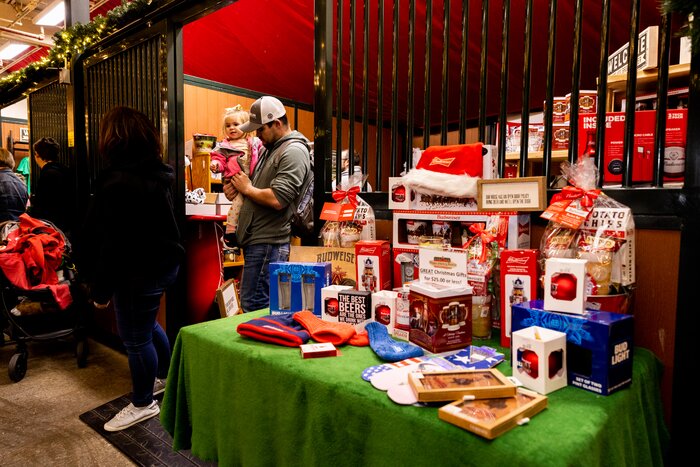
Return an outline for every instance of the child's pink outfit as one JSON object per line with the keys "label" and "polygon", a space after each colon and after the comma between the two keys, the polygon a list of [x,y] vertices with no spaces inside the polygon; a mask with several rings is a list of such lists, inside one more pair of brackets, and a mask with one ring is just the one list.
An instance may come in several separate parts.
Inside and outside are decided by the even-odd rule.
{"label": "child's pink outfit", "polygon": [[[230,178],[234,175],[242,171],[252,178],[253,172],[257,163],[260,152],[263,146],[261,140],[255,137],[232,140],[226,140],[219,142],[210,154],[211,165],[213,166],[212,171],[216,173],[222,172],[222,179]],[[236,195],[232,201],[231,207],[228,212],[226,226],[226,234],[233,234],[236,230],[239,216],[243,201],[242,195]]]}

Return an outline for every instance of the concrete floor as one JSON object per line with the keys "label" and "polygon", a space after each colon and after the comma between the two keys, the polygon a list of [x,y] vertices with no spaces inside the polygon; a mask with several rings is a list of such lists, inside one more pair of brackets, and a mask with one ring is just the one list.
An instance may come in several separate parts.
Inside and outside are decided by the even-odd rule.
{"label": "concrete floor", "polygon": [[131,391],[131,385],[126,355],[89,339],[90,352],[86,368],[78,369],[74,354],[74,343],[70,340],[30,344],[27,374],[20,382],[14,383],[8,378],[7,365],[15,350],[15,345],[0,346],[0,463],[3,467],[20,466],[58,465],[65,466],[104,466],[117,467],[134,465],[131,461],[78,418],[80,414]]}

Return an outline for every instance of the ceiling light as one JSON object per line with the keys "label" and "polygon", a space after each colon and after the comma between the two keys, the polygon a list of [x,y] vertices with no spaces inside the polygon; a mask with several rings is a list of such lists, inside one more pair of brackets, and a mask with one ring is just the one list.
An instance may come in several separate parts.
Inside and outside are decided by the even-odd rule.
{"label": "ceiling light", "polygon": [[23,52],[31,46],[27,44],[10,43],[0,49],[0,60],[9,60],[15,57]]}
{"label": "ceiling light", "polygon": [[33,21],[35,25],[52,26],[57,26],[65,21],[65,8],[64,1],[60,0],[53,3],[46,7]]}

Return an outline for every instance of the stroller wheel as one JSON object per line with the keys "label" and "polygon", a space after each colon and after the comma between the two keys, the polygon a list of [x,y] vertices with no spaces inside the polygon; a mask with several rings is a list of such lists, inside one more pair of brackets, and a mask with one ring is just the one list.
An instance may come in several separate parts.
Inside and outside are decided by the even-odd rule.
{"label": "stroller wheel", "polygon": [[25,352],[21,352],[19,353],[15,353],[11,358],[8,367],[8,372],[10,379],[14,382],[18,382],[23,379],[26,373],[27,369],[27,364],[28,354]]}
{"label": "stroller wheel", "polygon": [[89,348],[88,343],[86,339],[83,339],[76,342],[76,354],[77,364],[79,368],[83,368],[87,366],[87,357],[89,353]]}

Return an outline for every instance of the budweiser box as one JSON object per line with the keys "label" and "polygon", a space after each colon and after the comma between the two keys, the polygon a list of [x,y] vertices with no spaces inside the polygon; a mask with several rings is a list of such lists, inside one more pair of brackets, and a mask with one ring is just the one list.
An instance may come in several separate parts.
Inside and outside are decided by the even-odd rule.
{"label": "budweiser box", "polygon": [[513,305],[513,333],[531,326],[537,326],[566,333],[567,342],[566,361],[568,377],[568,384],[602,395],[607,395],[630,384],[632,380],[633,319],[632,315],[588,310],[582,315],[570,315],[544,311],[542,299]]}
{"label": "budweiser box", "polygon": [[336,285],[329,285],[321,290],[322,301],[323,305],[321,317],[323,321],[338,322],[339,309],[338,294],[340,291],[351,290],[352,286]]}
{"label": "budweiser box", "polygon": [[512,363],[514,376],[527,388],[544,395],[566,386],[567,382],[566,361],[566,333],[536,326],[532,326],[512,332],[513,354]]}
{"label": "budweiser box", "polygon": [[407,285],[393,289],[397,294],[395,320],[393,332],[393,336],[407,341],[409,340],[410,322],[410,300],[409,302],[410,291]]}
{"label": "budweiser box", "polygon": [[314,263],[274,262],[269,264],[270,290],[270,314],[278,314],[309,310],[320,318],[322,313],[321,290],[331,284],[331,262]]}
{"label": "budweiser box", "polygon": [[[553,103],[552,120],[553,124],[563,123],[566,121],[567,107],[567,98],[559,96],[560,97],[553,97]],[[543,109],[546,109],[546,100],[543,104]]]}
{"label": "budweiser box", "polygon": [[564,123],[553,123],[553,129],[552,150],[567,150],[569,146],[570,132],[569,126],[568,122]]}
{"label": "budweiser box", "polygon": [[382,290],[372,294],[373,320],[386,326],[389,334],[393,335],[396,320],[398,293],[392,290]]}
{"label": "budweiser box", "polygon": [[393,270],[393,284],[397,287],[402,286],[414,280],[419,280],[419,257],[417,249],[393,248],[392,251],[393,262],[392,260]]}
{"label": "budweiser box", "polygon": [[[579,90],[579,114],[596,114],[597,110],[597,91],[583,90]],[[566,102],[566,108],[565,121],[569,122],[571,111],[571,92],[565,96]]]}
{"label": "budweiser box", "polygon": [[544,282],[544,307],[548,310],[580,314],[584,313],[585,296],[586,260],[580,259],[558,258],[549,258],[545,261]]}
{"label": "budweiser box", "polygon": [[[685,170],[685,153],[687,129],[687,109],[674,109],[667,112],[665,147],[663,166],[663,182],[682,182]],[[656,110],[635,112],[632,170],[632,182],[646,183],[652,181],[654,158],[654,143]],[[623,161],[624,149],[625,112],[607,112],[606,121],[604,156],[604,169],[603,178],[604,184],[621,184],[624,167]],[[596,115],[585,115],[579,119],[579,135],[595,134],[596,128]],[[580,137],[579,141],[578,154],[584,154],[588,138]]]}
{"label": "budweiser box", "polygon": [[537,298],[538,278],[538,250],[532,249],[502,250],[500,257],[500,265],[501,317],[501,344],[504,348],[510,346],[512,312],[510,308],[514,305]]}
{"label": "budweiser box", "polygon": [[384,240],[360,240],[355,245],[357,276],[357,289],[372,292],[376,292],[380,290],[389,290],[392,288],[391,283],[391,250],[389,242]]}
{"label": "budweiser box", "polygon": [[367,291],[351,290],[338,291],[338,322],[352,324],[358,332],[364,331],[366,324],[372,321],[371,292]]}
{"label": "budweiser box", "polygon": [[472,344],[472,288],[466,285],[461,287],[449,287],[415,281],[409,284],[410,296],[410,323],[409,340],[431,352],[436,353],[464,348]]}

